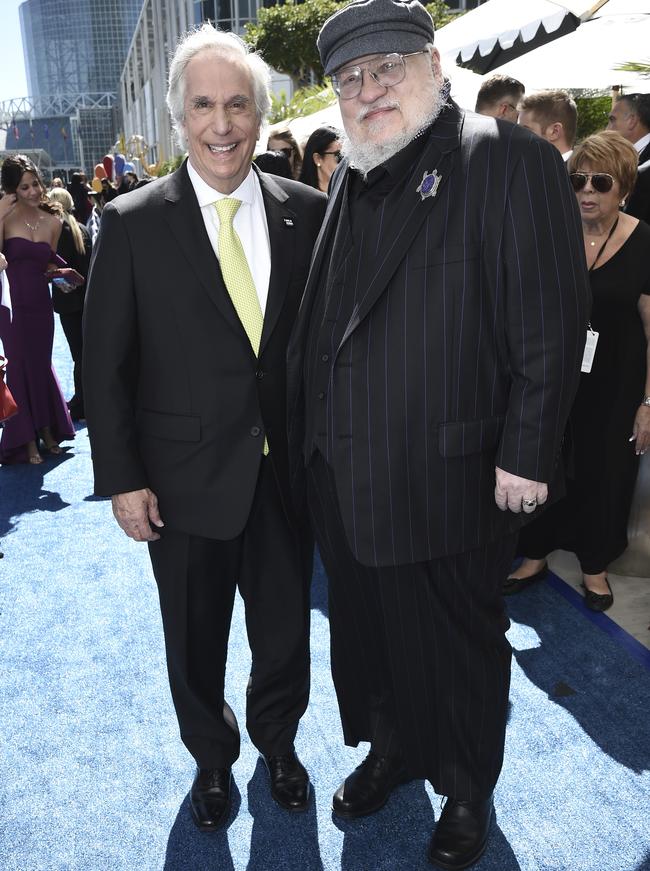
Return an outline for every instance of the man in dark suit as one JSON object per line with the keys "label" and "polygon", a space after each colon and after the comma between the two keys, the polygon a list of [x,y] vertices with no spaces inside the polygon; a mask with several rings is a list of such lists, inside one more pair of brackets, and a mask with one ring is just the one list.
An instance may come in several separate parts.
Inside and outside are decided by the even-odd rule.
{"label": "man in dark suit", "polygon": [[608,118],[608,129],[616,130],[633,144],[639,155],[639,169],[636,183],[624,210],[628,213],[650,224],[650,94],[632,93],[617,98]]}
{"label": "man in dark suit", "polygon": [[513,558],[516,529],[556,488],[554,480],[566,420],[577,384],[586,333],[589,294],[579,217],[562,159],[554,147],[516,125],[464,112],[448,100],[430,17],[418,0],[356,0],[327,20],[319,36],[320,56],[338,94],[346,135],[343,161],[332,180],[329,203],[289,351],[290,452],[297,487],[305,476],[311,515],[329,581],[332,668],[347,745],[370,742],[370,753],[333,796],[336,815],[359,817],[381,808],[397,783],[423,777],[448,799],[428,852],[431,861],[444,868],[465,868],[484,851],[492,812],[492,793],[502,765],[511,655],[500,589]]}
{"label": "man in dark suit", "polygon": [[325,196],[297,183],[259,173],[250,165],[261,122],[269,107],[269,68],[236,37],[206,25],[182,39],[171,64],[168,103],[176,130],[190,155],[177,172],[106,205],[91,270],[85,316],[85,392],[97,494],[112,496],[114,515],[125,533],[137,541],[147,541],[160,596],[170,683],[183,741],[198,765],[189,800],[196,824],[203,830],[216,829],[228,816],[232,765],[239,755],[239,732],[224,696],[224,677],[230,621],[236,586],[244,599],[253,666],[247,691],[247,730],[269,767],[272,797],[288,810],[304,810],[309,798],[309,777],[294,753],[294,737],[309,694],[308,602],[312,543],[303,518],[294,510],[289,487],[286,429],[286,346],[305,282],[311,252],[324,212]]}

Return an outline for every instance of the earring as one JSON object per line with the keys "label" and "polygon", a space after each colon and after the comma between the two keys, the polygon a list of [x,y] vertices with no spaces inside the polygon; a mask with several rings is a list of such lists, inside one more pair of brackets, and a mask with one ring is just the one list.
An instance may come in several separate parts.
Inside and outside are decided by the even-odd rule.
{"label": "earring", "polygon": [[619,206],[620,208],[624,208],[625,206],[626,201],[625,198],[620,201]]}
{"label": "earring", "polygon": [[317,167],[320,168],[322,165],[322,163],[317,163]]}

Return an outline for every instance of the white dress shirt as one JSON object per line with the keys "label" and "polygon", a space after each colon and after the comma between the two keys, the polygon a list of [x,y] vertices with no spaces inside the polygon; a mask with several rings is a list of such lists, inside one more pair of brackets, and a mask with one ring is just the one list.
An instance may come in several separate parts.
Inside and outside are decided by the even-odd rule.
{"label": "white dress shirt", "polygon": [[634,143],[634,147],[639,154],[644,150],[646,146],[650,144],[650,133],[648,133]]}
{"label": "white dress shirt", "polygon": [[187,167],[189,176],[198,200],[207,233],[216,256],[219,257],[218,240],[220,222],[214,203],[223,198],[240,199],[242,203],[234,217],[233,226],[242,244],[256,289],[262,313],[264,316],[267,301],[271,267],[270,243],[266,216],[260,182],[252,168],[240,186],[230,194],[223,194],[210,187],[196,171],[188,159]]}

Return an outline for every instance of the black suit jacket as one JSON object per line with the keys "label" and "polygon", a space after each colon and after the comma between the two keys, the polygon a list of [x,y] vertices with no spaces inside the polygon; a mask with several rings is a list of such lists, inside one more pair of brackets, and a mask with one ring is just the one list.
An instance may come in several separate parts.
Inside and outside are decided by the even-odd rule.
{"label": "black suit jacket", "polygon": [[177,172],[114,200],[105,207],[92,261],[85,308],[84,363],[85,407],[91,441],[96,494],[109,495],[150,487],[158,497],[164,522],[173,528],[196,535],[230,540],[241,532],[247,520],[257,480],[264,436],[268,438],[271,459],[286,507],[290,505],[286,427],[286,346],[306,279],[312,249],[325,209],[325,196],[301,184],[258,172],[266,211],[271,251],[271,274],[259,358],[254,353],[226,289],[185,164]]}
{"label": "black suit jacket", "polygon": [[639,163],[638,174],[636,182],[627,204],[625,212],[650,224],[650,144],[639,155]]}
{"label": "black suit jacket", "polygon": [[[589,293],[580,222],[575,199],[559,151],[521,127],[459,110],[454,104],[442,113],[396,207],[385,212],[376,260],[361,271],[359,299],[334,358],[328,410],[337,493],[349,545],[358,560],[367,565],[396,565],[467,551],[514,528],[521,522],[514,514],[500,512],[494,504],[495,466],[536,481],[551,482],[555,473],[565,425],[577,384],[586,331]],[[309,280],[289,350],[290,449],[296,477],[301,462],[305,407],[302,380],[306,336],[318,280],[341,207],[348,167],[344,160],[336,172],[323,228],[315,248]],[[422,199],[416,188],[434,168],[442,178],[435,196]]]}

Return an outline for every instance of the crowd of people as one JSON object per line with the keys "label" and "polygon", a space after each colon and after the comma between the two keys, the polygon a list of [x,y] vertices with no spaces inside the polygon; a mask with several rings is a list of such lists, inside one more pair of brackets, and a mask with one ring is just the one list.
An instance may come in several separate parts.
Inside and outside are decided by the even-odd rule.
{"label": "crowd of people", "polygon": [[[650,446],[650,273],[644,253],[650,241],[650,94],[626,94],[614,102],[607,127],[576,144],[577,104],[562,90],[526,95],[523,83],[498,75],[484,82],[473,114],[451,101],[429,14],[417,0],[356,0],[327,19],[317,40],[320,57],[338,98],[344,130],[319,126],[302,146],[287,128],[274,128],[252,167],[255,146],[270,106],[268,66],[237,37],[206,25],[183,36],[171,62],[167,100],[176,135],[187,156],[179,170],[144,188],[131,178],[91,193],[81,175],[47,192],[35,166],[24,157],[7,157],[2,166],[0,248],[5,256],[13,309],[0,308],[0,330],[19,413],[7,421],[0,445],[0,462],[40,463],[74,435],[73,421],[87,417],[97,494],[111,497],[115,518],[128,537],[147,543],[160,597],[171,690],[183,741],[197,764],[189,805],[197,827],[212,832],[226,820],[240,737],[224,695],[224,672],[235,589],[243,596],[253,664],[246,694],[248,732],[268,768],[271,795],[284,809],[305,810],[310,798],[310,777],[295,753],[294,738],[309,695],[309,587],[314,539],[328,574],[333,676],[347,745],[369,742],[371,751],[333,796],[333,813],[351,819],[374,813],[407,779],[426,778],[447,800],[427,851],[432,865],[450,870],[470,867],[486,847],[503,754],[511,657],[503,596],[519,592],[545,576],[547,554],[560,547],[575,551],[582,569],[587,607],[602,612],[614,601],[606,567],[625,549],[627,521],[640,457]],[[74,396],[65,404],[51,366],[53,312],[58,311],[74,363]]]}

